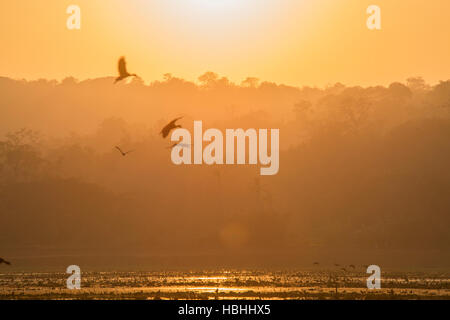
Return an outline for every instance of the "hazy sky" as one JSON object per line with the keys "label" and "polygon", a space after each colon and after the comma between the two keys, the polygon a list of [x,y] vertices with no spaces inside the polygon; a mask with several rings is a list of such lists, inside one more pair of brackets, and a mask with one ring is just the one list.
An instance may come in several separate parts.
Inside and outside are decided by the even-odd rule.
{"label": "hazy sky", "polygon": [[[2,45],[0,52],[0,76],[30,79],[76,77],[80,79],[114,75],[118,56],[127,56],[129,70],[141,75],[147,83],[161,78],[164,73],[193,80],[206,71],[214,71],[238,83],[248,76],[293,85],[324,85],[337,82],[367,85],[402,81],[411,76],[422,76],[430,83],[450,77],[450,18],[450,1],[445,0],[237,0],[17,0],[0,2],[0,41]],[[366,26],[366,8],[372,4],[380,5],[382,12],[382,31],[370,31]],[[81,7],[81,30],[66,29],[67,8],[71,3]]]}

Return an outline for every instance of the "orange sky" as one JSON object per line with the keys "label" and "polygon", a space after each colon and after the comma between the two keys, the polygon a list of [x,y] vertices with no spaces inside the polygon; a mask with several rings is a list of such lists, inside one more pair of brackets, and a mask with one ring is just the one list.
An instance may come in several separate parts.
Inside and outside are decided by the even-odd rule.
{"label": "orange sky", "polygon": [[[114,75],[118,56],[126,55],[130,71],[140,74],[147,83],[161,78],[164,73],[193,80],[206,71],[214,71],[238,83],[249,75],[265,80],[294,85],[323,85],[335,83],[371,85],[402,81],[411,76],[422,76],[431,83],[450,78],[450,17],[450,1],[443,0],[250,0],[16,0],[0,2],[1,43],[0,76],[31,79],[44,78],[61,79],[69,75],[81,79]],[[382,8],[382,31],[369,31],[366,26],[366,8],[372,3]],[[81,7],[82,25],[80,31],[71,31],[66,28],[66,7],[74,3]]]}

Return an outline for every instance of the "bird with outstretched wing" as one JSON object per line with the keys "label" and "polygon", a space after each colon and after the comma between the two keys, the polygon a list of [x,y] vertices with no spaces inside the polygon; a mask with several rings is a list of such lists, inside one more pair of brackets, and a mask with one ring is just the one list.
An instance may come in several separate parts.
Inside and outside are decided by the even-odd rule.
{"label": "bird with outstretched wing", "polygon": [[128,77],[133,76],[137,77],[137,75],[135,74],[131,74],[127,71],[125,57],[121,57],[118,62],[118,68],[119,76],[116,78],[114,83],[116,83]]}
{"label": "bird with outstretched wing", "polygon": [[169,123],[161,130],[160,134],[165,138],[169,135],[170,131],[177,128],[181,128],[181,125],[177,125],[175,124],[176,122],[177,121],[183,118],[184,117],[180,117],[173,120]]}
{"label": "bird with outstretched wing", "polygon": [[131,150],[126,152],[122,151],[122,149],[120,147],[116,146],[114,147],[120,152],[122,156],[125,156],[130,153],[134,151],[135,150]]}

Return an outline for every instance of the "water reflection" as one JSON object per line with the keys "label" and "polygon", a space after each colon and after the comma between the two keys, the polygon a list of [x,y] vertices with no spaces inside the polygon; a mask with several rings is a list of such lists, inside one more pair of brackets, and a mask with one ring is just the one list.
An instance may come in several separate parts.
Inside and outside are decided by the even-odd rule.
{"label": "water reflection", "polygon": [[401,273],[397,272],[385,272],[381,290],[367,290],[366,285],[366,275],[357,271],[344,274],[335,274],[329,270],[316,271],[278,271],[274,272],[262,271],[229,271],[181,272],[82,272],[82,290],[66,290],[67,273],[0,273],[0,299],[169,299],[416,299],[420,298],[435,299],[450,299],[450,272],[436,272],[432,273],[416,272]]}

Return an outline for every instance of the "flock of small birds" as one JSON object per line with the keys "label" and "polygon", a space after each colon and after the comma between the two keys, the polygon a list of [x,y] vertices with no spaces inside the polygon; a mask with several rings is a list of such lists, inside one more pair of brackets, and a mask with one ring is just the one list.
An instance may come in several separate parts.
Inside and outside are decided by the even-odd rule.
{"label": "flock of small birds", "polygon": [[[131,74],[127,71],[125,57],[120,57],[118,64],[118,68],[119,76],[116,78],[114,83],[116,83],[130,77],[138,77],[137,74]],[[160,133],[164,139],[167,137],[171,131],[177,128],[181,128],[181,125],[178,125],[175,123],[183,117],[178,117],[170,122],[162,129]],[[122,156],[125,156],[134,150],[124,152],[118,145],[114,147],[119,151]],[[176,143],[167,148],[172,149],[176,146],[189,147],[190,145],[180,143]]]}

